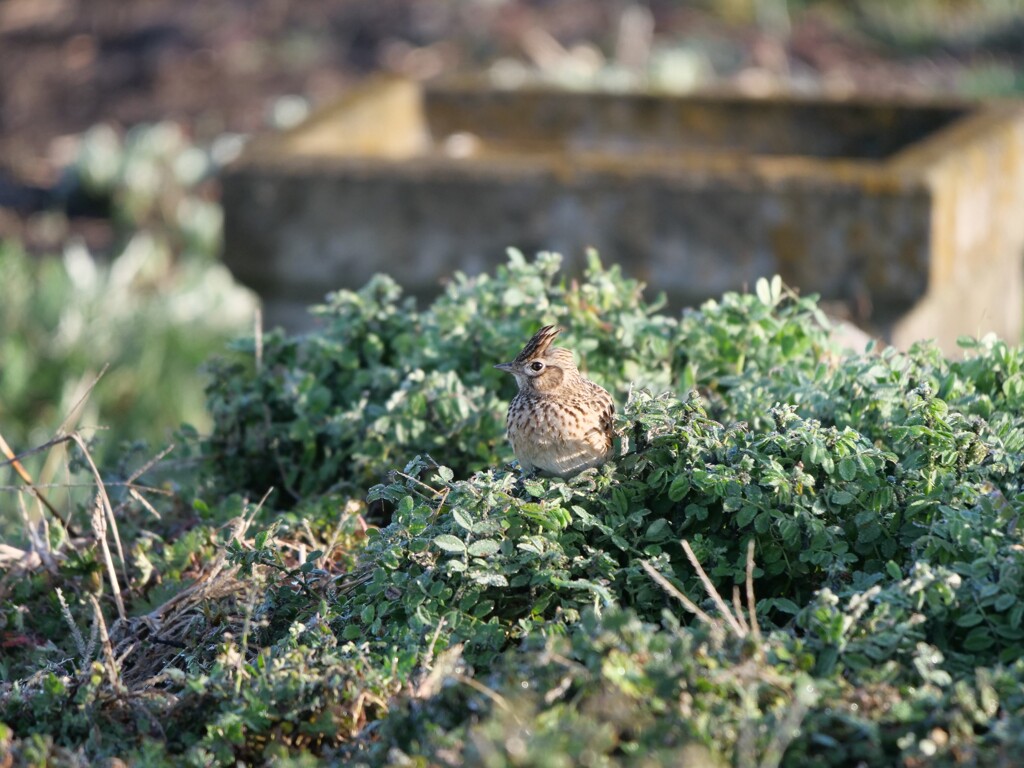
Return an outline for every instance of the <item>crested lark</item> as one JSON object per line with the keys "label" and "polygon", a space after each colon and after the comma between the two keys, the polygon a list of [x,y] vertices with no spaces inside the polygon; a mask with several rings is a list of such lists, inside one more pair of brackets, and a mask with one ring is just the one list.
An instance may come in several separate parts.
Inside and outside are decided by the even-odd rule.
{"label": "crested lark", "polygon": [[526,474],[536,470],[565,478],[601,464],[610,456],[612,448],[614,403],[608,392],[582,375],[577,368],[571,350],[550,347],[561,329],[547,325],[536,333],[512,362],[494,366],[516,377],[519,390],[509,406],[507,417],[508,437],[522,469]]}

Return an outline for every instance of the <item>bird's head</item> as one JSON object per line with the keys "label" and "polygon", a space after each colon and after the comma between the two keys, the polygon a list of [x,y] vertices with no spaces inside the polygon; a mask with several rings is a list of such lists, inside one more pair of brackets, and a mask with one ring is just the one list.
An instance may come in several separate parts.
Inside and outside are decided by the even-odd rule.
{"label": "bird's head", "polygon": [[579,374],[571,350],[550,346],[562,329],[550,325],[542,328],[530,339],[516,358],[512,362],[498,364],[494,367],[511,374],[515,377],[520,390],[551,393],[575,379]]}

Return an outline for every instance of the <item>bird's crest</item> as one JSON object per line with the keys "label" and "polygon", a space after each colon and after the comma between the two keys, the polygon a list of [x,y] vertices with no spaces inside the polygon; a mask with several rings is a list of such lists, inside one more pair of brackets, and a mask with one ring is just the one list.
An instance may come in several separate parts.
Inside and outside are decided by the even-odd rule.
{"label": "bird's crest", "polygon": [[530,339],[516,358],[514,362],[520,364],[524,363],[544,355],[556,337],[562,329],[552,325],[547,325],[542,328]]}

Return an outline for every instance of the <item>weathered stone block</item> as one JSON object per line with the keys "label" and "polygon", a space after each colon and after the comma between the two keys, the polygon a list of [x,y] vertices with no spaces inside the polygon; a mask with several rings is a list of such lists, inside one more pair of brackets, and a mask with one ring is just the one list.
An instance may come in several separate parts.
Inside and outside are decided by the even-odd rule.
{"label": "weathered stone block", "polygon": [[458,269],[474,274],[503,260],[506,246],[560,251],[577,268],[589,245],[679,304],[693,303],[777,272],[792,285],[850,305],[854,317],[899,346],[930,336],[951,351],[958,335],[994,331],[1015,341],[1020,335],[1024,289],[1024,108],[1013,103],[837,101],[565,92],[542,88],[508,91],[453,85],[427,89],[397,80],[370,84],[292,131],[254,142],[224,174],[227,263],[237,276],[264,296],[268,320],[296,328],[308,322],[303,308],[338,286],[359,286],[375,272],[387,271],[416,294],[436,292],[440,278]]}

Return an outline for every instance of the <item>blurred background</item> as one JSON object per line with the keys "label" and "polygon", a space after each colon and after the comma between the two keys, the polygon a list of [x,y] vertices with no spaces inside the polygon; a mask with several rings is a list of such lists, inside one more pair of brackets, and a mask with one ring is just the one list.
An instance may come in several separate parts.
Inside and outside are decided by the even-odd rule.
{"label": "blurred background", "polygon": [[[623,88],[651,86],[678,93],[722,89],[756,96],[782,93],[1017,97],[1024,89],[1024,0],[691,0],[585,2],[581,0],[244,0],[88,0],[0,0],[0,433],[17,453],[50,438],[66,417],[102,436],[101,455],[112,456],[128,443],[163,444],[182,421],[204,430],[202,362],[252,326],[255,301],[219,263],[223,222],[217,173],[253,136],[294,125],[372,73],[390,72],[420,80],[481,71],[504,83],[535,79],[574,87]],[[104,379],[83,407],[74,410],[96,375],[109,363]]]}

